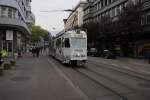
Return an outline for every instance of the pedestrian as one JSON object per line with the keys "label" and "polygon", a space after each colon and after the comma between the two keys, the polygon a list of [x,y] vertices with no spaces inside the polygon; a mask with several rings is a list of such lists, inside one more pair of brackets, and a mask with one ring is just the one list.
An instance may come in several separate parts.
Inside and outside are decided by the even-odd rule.
{"label": "pedestrian", "polygon": [[43,47],[40,47],[40,52],[42,55],[43,51]]}
{"label": "pedestrian", "polygon": [[37,48],[33,47],[31,51],[32,51],[33,58],[34,57],[35,57],[36,50],[35,49]]}
{"label": "pedestrian", "polygon": [[39,57],[40,48],[38,47],[36,47],[36,56]]}
{"label": "pedestrian", "polygon": [[0,51],[0,68],[3,62],[2,57],[2,53]]}
{"label": "pedestrian", "polygon": [[18,49],[18,56],[19,58],[23,56],[22,55],[21,49]]}

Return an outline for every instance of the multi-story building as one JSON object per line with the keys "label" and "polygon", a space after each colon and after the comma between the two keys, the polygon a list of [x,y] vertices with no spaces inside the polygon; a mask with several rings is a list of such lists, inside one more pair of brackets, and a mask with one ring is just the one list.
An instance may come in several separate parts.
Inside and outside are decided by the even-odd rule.
{"label": "multi-story building", "polygon": [[[136,4],[139,0],[90,0],[86,0],[89,2],[84,8],[84,13],[83,22],[84,24],[88,24],[90,22],[98,22],[102,17],[103,16],[109,16],[112,20],[114,22],[118,20],[118,15],[120,15],[120,14],[123,9],[128,3],[128,2],[133,1],[134,4]],[[133,42],[133,41],[128,44],[131,46],[133,52],[133,56],[138,57],[142,57],[146,56],[148,52],[147,49],[145,52],[145,47],[143,47],[149,43],[150,36],[148,34],[150,31],[150,1],[148,0],[140,0],[140,1],[144,2],[143,3],[143,13],[144,11],[143,18],[141,20],[143,27],[143,33],[141,34],[145,34],[144,36],[137,40]],[[118,48],[120,48],[119,46]]]}
{"label": "multi-story building", "polygon": [[83,8],[86,3],[85,1],[80,1],[73,10],[70,14],[68,18],[64,21],[65,23],[65,30],[72,29],[77,27],[81,27],[83,24],[83,15],[84,13]]}
{"label": "multi-story building", "polygon": [[85,12],[84,15],[84,23],[86,23],[90,21],[90,20],[95,22],[99,20],[102,16],[106,16],[106,15],[112,18],[114,19],[112,20],[116,20],[118,15],[119,15],[123,8],[127,3],[128,0],[89,0],[89,3],[85,6],[84,11]]}
{"label": "multi-story building", "polygon": [[144,30],[146,31],[150,31],[150,0],[143,0],[144,4],[143,5],[144,15],[143,16],[142,23],[144,26]]}
{"label": "multi-story building", "polygon": [[31,33],[30,30],[30,26],[35,23],[35,18],[31,11],[31,4],[30,6],[31,0],[0,0],[0,50],[4,50],[4,49],[8,51],[10,55],[12,55],[17,54],[18,50],[25,50],[27,42]]}

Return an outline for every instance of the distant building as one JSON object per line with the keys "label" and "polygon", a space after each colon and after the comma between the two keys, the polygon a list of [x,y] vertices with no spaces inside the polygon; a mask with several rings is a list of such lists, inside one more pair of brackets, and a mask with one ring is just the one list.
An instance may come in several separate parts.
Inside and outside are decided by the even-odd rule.
{"label": "distant building", "polygon": [[83,17],[84,13],[83,8],[86,3],[86,1],[80,1],[73,10],[67,19],[64,20],[65,26],[65,30],[73,29],[74,28],[81,27],[83,24]]}
{"label": "distant building", "polygon": [[0,0],[0,50],[2,50],[4,49],[8,51],[10,55],[12,55],[17,54],[18,50],[25,50],[26,48],[27,43],[29,39],[30,33],[31,35],[30,29],[31,25],[33,25],[35,21],[35,18],[31,11],[31,6],[30,4],[32,0]]}

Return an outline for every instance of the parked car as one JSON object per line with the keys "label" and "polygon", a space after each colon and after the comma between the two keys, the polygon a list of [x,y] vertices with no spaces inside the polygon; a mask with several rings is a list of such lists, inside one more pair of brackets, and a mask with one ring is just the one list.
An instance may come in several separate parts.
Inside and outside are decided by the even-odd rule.
{"label": "parked car", "polygon": [[98,48],[90,48],[88,51],[88,56],[96,56],[94,57],[99,56],[100,56],[100,52],[96,49]]}
{"label": "parked car", "polygon": [[116,59],[116,55],[114,53],[107,49],[106,48],[103,52],[102,56],[107,59]]}

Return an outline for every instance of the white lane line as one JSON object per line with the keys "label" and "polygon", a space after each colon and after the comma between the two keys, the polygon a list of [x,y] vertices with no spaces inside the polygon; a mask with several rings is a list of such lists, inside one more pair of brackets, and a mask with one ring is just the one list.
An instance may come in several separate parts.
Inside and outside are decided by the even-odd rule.
{"label": "white lane line", "polygon": [[126,67],[128,66],[122,68],[128,69],[132,71],[133,69],[130,67]]}
{"label": "white lane line", "polygon": [[139,63],[133,62],[129,62],[129,63],[142,66],[149,67],[149,65]]}
{"label": "white lane line", "polygon": [[[122,66],[123,69],[127,69],[132,71],[133,69],[131,67],[127,66]],[[121,67],[119,65],[112,63],[110,64],[116,67]]]}
{"label": "white lane line", "polygon": [[148,74],[150,74],[150,72],[145,70],[139,70],[142,72]]}
{"label": "white lane line", "polygon": [[52,61],[51,62],[49,58],[48,61],[56,71],[59,75],[67,81],[70,85],[70,87],[71,85],[73,89],[85,100],[92,100],[84,93],[83,93],[81,89],[77,86],[75,86],[73,82],[67,77],[63,71],[56,66],[56,63],[55,65]]}
{"label": "white lane line", "polygon": [[114,66],[119,67],[117,64],[111,63],[110,64]]}

